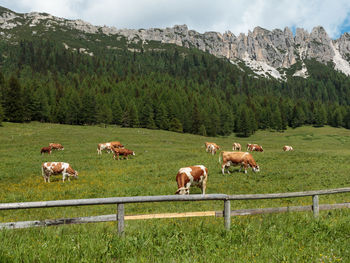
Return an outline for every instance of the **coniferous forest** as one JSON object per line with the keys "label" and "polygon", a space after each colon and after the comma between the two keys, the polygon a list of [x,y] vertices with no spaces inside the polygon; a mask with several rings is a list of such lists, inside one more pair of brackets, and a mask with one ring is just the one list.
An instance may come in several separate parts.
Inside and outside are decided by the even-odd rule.
{"label": "coniferous forest", "polygon": [[143,127],[151,129],[159,129],[211,136],[228,135],[233,132],[240,136],[249,136],[259,129],[282,131],[289,126],[294,128],[304,125],[312,125],[318,127],[325,125],[350,128],[350,80],[347,76],[313,60],[305,61],[309,74],[307,79],[289,76],[286,82],[257,76],[243,65],[237,66],[222,58],[218,58],[193,48],[188,49],[172,45],[163,45],[159,48],[140,49],[136,51],[126,46],[117,49],[95,48],[93,56],[75,50],[67,49],[60,43],[46,39],[20,40],[17,46],[0,42],[0,121],[19,122],[39,121],[79,125],[114,124],[124,127]]}

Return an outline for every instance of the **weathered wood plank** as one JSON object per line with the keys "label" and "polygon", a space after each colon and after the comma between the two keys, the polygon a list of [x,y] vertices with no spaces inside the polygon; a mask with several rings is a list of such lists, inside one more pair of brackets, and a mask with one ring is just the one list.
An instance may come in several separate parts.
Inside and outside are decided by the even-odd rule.
{"label": "weathered wood plank", "polygon": [[118,204],[117,207],[117,213],[118,229],[118,234],[122,236],[123,234],[124,236],[124,204]]}
{"label": "weathered wood plank", "polygon": [[[109,215],[94,216],[84,217],[71,218],[59,219],[49,219],[41,221],[24,221],[4,223],[0,223],[0,229],[13,229],[33,227],[52,226],[60,225],[65,224],[75,224],[90,223],[107,222],[116,221],[117,219],[116,214]],[[124,216],[124,220],[140,220],[145,219],[170,218],[193,217],[206,216],[210,216],[223,217],[223,211],[206,211],[202,212],[195,212],[173,213],[156,214],[136,215],[128,215]],[[231,216],[235,216],[252,215],[274,213],[290,212],[303,211],[312,211],[312,205],[307,206],[297,206],[285,207],[265,208],[251,209],[231,210]],[[330,210],[335,209],[350,208],[350,203],[340,203],[336,204],[327,204],[319,205],[319,210]]]}
{"label": "weathered wood plank", "polygon": [[318,195],[314,195],[313,198],[313,207],[312,205],[313,213],[313,214],[316,219],[319,215],[319,197]]}
{"label": "weathered wood plank", "polygon": [[194,195],[173,195],[151,196],[120,197],[103,198],[83,199],[62,200],[48,201],[29,202],[13,203],[0,203],[0,210],[20,209],[39,208],[58,207],[73,206],[96,205],[114,204],[123,203],[125,204],[130,203],[160,202],[179,201],[199,201],[222,200],[227,199],[227,195],[223,194],[213,194],[205,195],[198,194]]}
{"label": "weathered wood plank", "polygon": [[[252,215],[265,214],[274,213],[295,212],[308,211],[312,211],[312,205],[308,205],[310,206],[297,206],[283,207],[265,208],[251,209],[231,210],[231,216],[237,216]],[[336,204],[327,204],[319,205],[319,210],[330,210],[335,209],[350,208],[350,203],[340,203]],[[223,211],[219,211],[214,215],[217,217],[223,217],[224,215]]]}
{"label": "weathered wood plank", "polygon": [[[117,221],[117,214],[112,214],[110,215],[93,216],[85,217],[70,218],[58,219],[49,219],[41,221],[25,221],[4,223],[0,223],[0,229],[4,228],[11,229],[47,226],[53,226],[65,224],[72,224],[93,223],[104,222]],[[124,220],[135,220],[156,219],[179,218],[192,217],[196,217],[215,216],[216,211],[204,211],[202,212],[195,212],[173,213],[152,214],[138,215],[128,215],[124,216]]]}
{"label": "weathered wood plank", "polygon": [[56,219],[50,219],[39,221],[40,220],[32,221],[24,221],[14,222],[4,223],[0,223],[0,229],[5,229],[3,228],[12,229],[25,228],[32,227],[53,226],[65,224],[73,224],[92,223],[103,222],[116,221],[116,216],[117,215],[114,214],[110,215],[93,216],[85,217],[70,218]]}
{"label": "weathered wood plank", "polygon": [[260,194],[250,194],[234,195],[230,195],[229,194],[228,199],[233,200],[244,200],[265,199],[273,199],[286,198],[301,197],[319,195],[333,194],[344,193],[350,192],[350,188],[339,188],[337,189],[331,189],[312,191],[297,192],[283,193]]}
{"label": "weathered wood plank", "polygon": [[231,220],[231,211],[230,200],[225,200],[224,203],[224,222],[225,228],[226,230],[230,230]]}
{"label": "weathered wood plank", "polygon": [[263,194],[230,195],[223,194],[193,195],[174,195],[152,196],[117,197],[105,198],[81,199],[65,200],[47,201],[12,203],[0,203],[0,210],[21,209],[37,208],[58,207],[72,206],[95,205],[115,204],[122,203],[126,204],[131,203],[158,202],[181,201],[199,201],[222,200],[242,200],[265,199],[272,199],[283,198],[300,197],[318,195],[333,194],[350,192],[350,188],[341,188],[337,189],[333,189],[313,191],[299,192],[285,193]]}

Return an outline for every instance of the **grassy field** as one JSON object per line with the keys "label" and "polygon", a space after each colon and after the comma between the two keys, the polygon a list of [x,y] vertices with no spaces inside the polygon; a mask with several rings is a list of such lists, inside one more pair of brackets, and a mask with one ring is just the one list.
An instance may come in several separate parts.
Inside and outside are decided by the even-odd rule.
{"label": "grassy field", "polygon": [[[107,127],[76,126],[35,123],[22,124],[4,123],[4,127],[0,127],[0,203],[100,197],[174,194],[177,188],[175,178],[178,169],[185,166],[203,164],[210,170],[206,193],[242,194],[247,193],[269,193],[314,190],[345,187],[349,186],[350,131],[345,129],[304,127],[280,133],[263,131],[249,138],[224,137],[212,138],[154,130]],[[126,234],[123,239],[116,236],[116,223],[104,223],[31,229],[0,231],[0,262],[219,262],[349,262],[350,213],[346,210],[320,212],[319,220],[314,220],[311,213],[295,213],[232,218],[231,231],[224,231],[223,218],[162,219],[126,222]],[[222,175],[217,155],[213,156],[205,152],[204,141],[214,141],[225,150],[231,150],[233,141],[240,142],[244,147],[248,142],[262,144],[265,152],[252,154],[261,168],[261,173],[238,173],[238,168],[233,168],[230,175]],[[116,212],[116,205],[102,206],[0,211],[0,222],[111,214]],[[223,210],[223,202],[189,202],[175,203],[130,204],[125,206],[127,215],[132,214],[193,211]],[[50,184],[45,184],[41,174],[41,163],[48,161],[68,161],[79,173],[79,179],[64,183],[61,176],[55,176]],[[232,209],[301,205],[311,205],[311,197],[295,199],[245,201],[231,202]],[[118,140],[137,153],[128,160],[114,161],[112,155],[104,153],[98,157],[96,149],[97,143]],[[65,147],[64,151],[55,152],[51,155],[40,155],[40,148],[51,142],[59,142]],[[320,203],[348,202],[350,194],[320,196]],[[283,145],[292,145],[295,152],[282,152]],[[191,187],[191,194],[200,193],[200,189]]]}

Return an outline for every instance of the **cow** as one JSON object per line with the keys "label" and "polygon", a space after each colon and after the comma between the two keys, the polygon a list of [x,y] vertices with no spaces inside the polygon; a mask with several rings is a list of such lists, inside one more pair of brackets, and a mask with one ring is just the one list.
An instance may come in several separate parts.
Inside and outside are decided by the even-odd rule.
{"label": "cow", "polygon": [[47,162],[42,164],[42,176],[44,177],[44,181],[50,183],[50,177],[51,175],[62,174],[63,180],[64,183],[65,181],[65,180],[68,176],[68,181],[70,181],[70,177],[74,177],[77,178],[78,174],[78,172],[73,169],[70,165],[69,163],[61,162]]}
{"label": "cow", "polygon": [[[245,173],[247,173],[247,168],[250,166],[252,168],[253,172],[259,172],[260,170],[259,166],[256,163],[253,157],[250,153],[246,152],[231,152],[221,151],[219,157],[219,162],[221,162],[221,155],[222,157],[222,173],[224,176],[225,169],[230,167],[231,165],[236,166],[240,165],[241,166],[239,170],[240,172],[242,168],[243,166],[245,170]],[[227,169],[227,174],[231,173]]]}
{"label": "cow", "polygon": [[131,155],[135,156],[135,152],[128,149],[122,148],[116,148],[112,147],[112,150],[114,154],[113,155],[113,159],[115,159],[116,155],[119,161],[119,155],[125,156],[124,157],[124,159],[128,159],[128,156]]}
{"label": "cow", "polygon": [[261,146],[257,144],[247,144],[247,151],[256,151],[263,152],[263,150],[262,146]]}
{"label": "cow", "polygon": [[64,150],[64,148],[61,144],[57,143],[50,143],[49,145],[52,149],[53,150]]}
{"label": "cow", "polygon": [[236,150],[241,151],[242,149],[241,144],[234,142],[236,143],[233,143],[232,147],[233,146],[232,150]]}
{"label": "cow", "polygon": [[111,152],[113,147],[112,147],[111,143],[100,143],[99,145],[98,143],[97,149],[98,155],[101,155],[102,154],[102,150],[107,150],[108,154],[109,153]]}
{"label": "cow", "polygon": [[209,142],[205,142],[206,152],[209,152],[209,146],[212,145],[217,149],[215,150],[219,150],[221,148],[215,143]]}
{"label": "cow", "polygon": [[124,148],[124,144],[123,146],[119,141],[113,141],[115,142],[110,142],[111,146],[115,148]]}
{"label": "cow", "polygon": [[294,151],[293,147],[291,146],[284,146],[283,149],[283,151]]}
{"label": "cow", "polygon": [[212,153],[212,155],[215,155],[216,154],[216,150],[217,150],[215,146],[212,144],[211,143],[208,147],[208,152]]}
{"label": "cow", "polygon": [[206,185],[208,177],[208,170],[205,166],[201,165],[194,165],[196,166],[192,166],[181,168],[178,172],[176,178],[178,189],[175,194],[185,195],[190,193],[190,186],[192,185],[201,188],[202,194],[205,195]]}
{"label": "cow", "polygon": [[42,147],[40,152],[41,154],[46,153],[51,154],[51,150],[52,150],[50,146],[48,147]]}

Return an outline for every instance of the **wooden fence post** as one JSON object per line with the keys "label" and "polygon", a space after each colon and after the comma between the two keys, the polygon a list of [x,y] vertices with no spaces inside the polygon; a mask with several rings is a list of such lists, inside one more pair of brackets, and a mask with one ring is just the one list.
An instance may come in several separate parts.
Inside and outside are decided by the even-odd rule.
{"label": "wooden fence post", "polygon": [[316,219],[319,215],[319,196],[317,195],[313,195],[313,214]]}
{"label": "wooden fence post", "polygon": [[224,200],[224,222],[226,230],[230,230],[231,219],[231,215],[230,200]]}
{"label": "wooden fence post", "polygon": [[124,234],[124,204],[122,203],[118,203],[117,206],[117,213],[118,229],[118,234],[121,236],[125,235]]}

